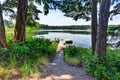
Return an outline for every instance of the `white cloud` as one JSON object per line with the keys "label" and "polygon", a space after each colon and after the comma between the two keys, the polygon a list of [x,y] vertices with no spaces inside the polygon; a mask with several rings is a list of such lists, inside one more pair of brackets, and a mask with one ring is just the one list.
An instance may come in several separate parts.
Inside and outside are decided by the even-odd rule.
{"label": "white cloud", "polygon": [[112,24],[116,25],[120,25],[120,15],[116,15],[118,16],[114,16],[113,19],[114,20],[109,20],[109,24],[112,25]]}
{"label": "white cloud", "polygon": [[63,13],[61,11],[57,10],[55,11],[50,11],[50,13],[46,16],[45,16],[42,14],[40,14],[40,23],[42,24],[55,25],[85,25],[90,24],[90,20],[89,22],[85,22],[84,20],[80,19],[77,21],[76,21],[71,18],[65,17]]}
{"label": "white cloud", "polygon": [[[40,23],[42,24],[55,25],[90,25],[91,23],[91,21],[86,21],[88,22],[84,21],[86,20],[80,19],[77,21],[75,21],[71,18],[65,17],[63,13],[61,11],[57,10],[55,11],[50,11],[50,14],[46,15],[48,16],[44,16],[43,14],[40,14]],[[111,20],[109,20],[109,24],[111,24],[112,26],[112,24],[116,25],[120,24],[120,16],[119,18],[120,15],[114,17],[113,18],[112,22]]]}
{"label": "white cloud", "polygon": [[1,3],[7,0],[0,0]]}

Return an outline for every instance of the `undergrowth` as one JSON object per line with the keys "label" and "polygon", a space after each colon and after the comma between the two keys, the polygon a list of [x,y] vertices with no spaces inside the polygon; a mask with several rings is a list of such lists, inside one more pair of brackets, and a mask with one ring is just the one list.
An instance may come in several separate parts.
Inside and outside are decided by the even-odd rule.
{"label": "undergrowth", "polygon": [[0,49],[0,77],[2,80],[6,79],[7,80],[11,78],[11,77],[16,75],[16,74],[20,76],[18,77],[28,77],[30,74],[39,72],[39,66],[42,65],[43,65],[52,60],[55,55],[57,43],[55,42],[51,42],[51,41],[47,39],[35,38],[29,37],[28,39],[27,37],[25,44],[17,42],[18,43],[12,43],[12,41],[10,41],[8,47],[6,48]]}
{"label": "undergrowth", "polygon": [[68,63],[75,66],[80,66],[84,67],[85,71],[90,75],[95,77],[96,79],[101,80],[120,80],[120,50],[107,50],[107,54],[106,57],[103,57],[99,55],[92,55],[91,49],[77,47],[71,46],[67,48],[64,51],[64,60]]}

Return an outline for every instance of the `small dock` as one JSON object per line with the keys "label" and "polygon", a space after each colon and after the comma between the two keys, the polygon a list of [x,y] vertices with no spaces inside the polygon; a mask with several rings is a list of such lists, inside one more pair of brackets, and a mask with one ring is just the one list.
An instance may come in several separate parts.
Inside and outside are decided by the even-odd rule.
{"label": "small dock", "polygon": [[55,63],[64,63],[63,52],[63,48],[65,48],[66,47],[63,42],[64,41],[60,41],[57,48],[56,55],[53,61]]}
{"label": "small dock", "polygon": [[64,59],[63,54],[64,56],[63,49],[64,48],[66,48],[68,43],[71,44],[74,42],[70,39],[67,39],[59,41],[58,47],[57,48],[56,55],[53,61],[55,63],[64,63]]}

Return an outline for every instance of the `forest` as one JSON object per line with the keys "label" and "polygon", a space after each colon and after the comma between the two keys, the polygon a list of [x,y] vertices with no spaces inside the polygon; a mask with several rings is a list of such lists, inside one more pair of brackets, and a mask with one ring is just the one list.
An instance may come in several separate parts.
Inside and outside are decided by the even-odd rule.
{"label": "forest", "polygon": [[[75,25],[63,26],[52,26],[41,24],[40,28],[43,29],[79,29],[84,30],[91,29],[91,26],[89,25]],[[110,25],[109,24],[108,29],[112,30],[113,29],[114,31],[114,28],[119,28],[120,26],[120,25]]]}

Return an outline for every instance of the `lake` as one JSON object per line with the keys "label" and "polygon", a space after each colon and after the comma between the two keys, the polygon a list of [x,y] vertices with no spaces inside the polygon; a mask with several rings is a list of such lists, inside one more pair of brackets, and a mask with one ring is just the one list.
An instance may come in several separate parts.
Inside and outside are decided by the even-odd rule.
{"label": "lake", "polygon": [[38,30],[40,31],[36,31],[36,37],[41,37],[46,38],[52,40],[58,39],[61,40],[68,39],[72,39],[73,40],[73,44],[72,45],[83,47],[88,48],[92,47],[91,46],[91,39],[90,30]]}
{"label": "lake", "polygon": [[[72,39],[73,40],[73,44],[71,44],[77,46],[81,47],[90,48],[91,46],[91,33],[90,35],[91,31],[89,30],[78,30],[64,29],[65,30],[57,29],[52,30],[54,29],[50,30],[49,28],[48,30],[46,29],[44,30],[39,30],[35,31],[36,35],[35,37],[39,37],[46,38],[52,40],[56,40],[54,39],[58,40],[59,38],[59,40]],[[111,37],[110,34],[107,39],[108,39],[107,43],[110,44],[114,44],[118,42],[119,40],[120,42],[120,38],[116,40],[117,39],[110,41]]]}

